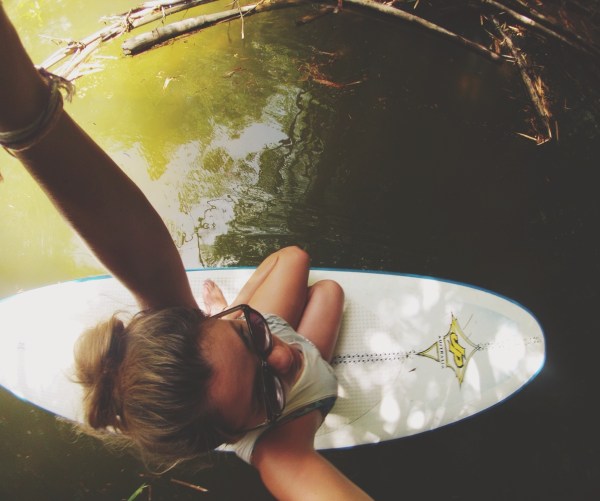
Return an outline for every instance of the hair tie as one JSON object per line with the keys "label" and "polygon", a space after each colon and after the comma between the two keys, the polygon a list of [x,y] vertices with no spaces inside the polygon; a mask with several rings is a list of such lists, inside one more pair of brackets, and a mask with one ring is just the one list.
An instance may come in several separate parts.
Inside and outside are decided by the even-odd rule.
{"label": "hair tie", "polygon": [[124,324],[118,319],[112,326],[112,333],[110,342],[106,356],[108,362],[105,367],[105,372],[116,372],[122,361],[124,354],[124,350],[126,331]]}
{"label": "hair tie", "polygon": [[48,101],[45,108],[42,111],[30,124],[23,128],[12,131],[4,132],[0,132],[0,143],[10,154],[27,150],[39,143],[53,128],[59,120],[63,107],[63,98],[61,91],[65,92],[66,99],[70,102],[75,92],[75,87],[73,83],[62,77],[54,74],[41,67],[37,69],[50,91]]}

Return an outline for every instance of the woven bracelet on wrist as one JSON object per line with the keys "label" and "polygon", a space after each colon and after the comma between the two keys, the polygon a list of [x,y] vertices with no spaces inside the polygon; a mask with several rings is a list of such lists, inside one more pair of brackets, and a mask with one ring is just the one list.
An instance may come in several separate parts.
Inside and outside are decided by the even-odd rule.
{"label": "woven bracelet on wrist", "polygon": [[0,144],[11,154],[27,150],[39,143],[52,129],[56,124],[60,118],[63,107],[63,97],[60,91],[64,91],[66,99],[70,101],[75,91],[75,87],[71,82],[60,76],[53,74],[42,68],[38,68],[38,71],[49,88],[49,94],[48,101],[45,107],[35,120],[25,127],[17,130],[6,132],[0,132]]}

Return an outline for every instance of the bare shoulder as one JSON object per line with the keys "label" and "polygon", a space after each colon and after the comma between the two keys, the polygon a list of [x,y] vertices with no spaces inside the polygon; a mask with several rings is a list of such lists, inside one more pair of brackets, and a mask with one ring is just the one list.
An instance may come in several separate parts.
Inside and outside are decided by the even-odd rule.
{"label": "bare shoulder", "polygon": [[371,498],[359,487],[338,470],[314,449],[314,436],[322,420],[321,413],[317,410],[269,431],[255,447],[252,461],[269,491],[280,501],[329,501],[333,500],[356,501],[370,500]]}
{"label": "bare shoulder", "polygon": [[264,465],[271,459],[280,460],[308,452],[314,451],[314,436],[323,419],[320,411],[316,410],[303,416],[273,428],[263,435],[254,448],[252,461],[255,466],[260,469],[260,464]]}

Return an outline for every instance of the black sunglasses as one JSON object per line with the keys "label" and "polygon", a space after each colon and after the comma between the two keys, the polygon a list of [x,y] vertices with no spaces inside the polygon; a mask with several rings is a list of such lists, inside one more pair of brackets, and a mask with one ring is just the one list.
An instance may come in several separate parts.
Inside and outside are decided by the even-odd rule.
{"label": "black sunglasses", "polygon": [[268,365],[267,359],[273,348],[273,338],[267,323],[263,316],[257,311],[245,304],[240,304],[211,316],[210,318],[221,318],[241,310],[248,328],[241,337],[245,344],[256,353],[259,360],[262,394],[266,412],[266,420],[257,426],[237,432],[244,433],[257,429],[275,422],[281,415],[285,406],[285,394],[282,382],[272,371]]}

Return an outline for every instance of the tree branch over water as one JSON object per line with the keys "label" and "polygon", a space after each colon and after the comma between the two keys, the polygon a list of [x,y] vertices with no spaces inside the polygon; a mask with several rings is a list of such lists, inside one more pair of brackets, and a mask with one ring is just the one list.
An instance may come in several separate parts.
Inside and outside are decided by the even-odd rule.
{"label": "tree branch over water", "polygon": [[424,28],[435,32],[451,40],[459,43],[493,60],[497,61],[501,59],[499,55],[483,46],[464,37],[459,35],[421,17],[383,3],[376,2],[372,0],[343,0],[345,4],[354,5],[376,11],[386,15],[398,18],[404,21],[416,24]]}
{"label": "tree branch over water", "polygon": [[127,55],[135,55],[150,49],[157,45],[161,44],[174,38],[194,32],[221,22],[227,21],[242,17],[243,18],[256,13],[269,11],[282,8],[291,7],[295,7],[308,4],[305,0],[267,0],[244,6],[217,13],[190,18],[159,27],[149,32],[131,38],[125,41],[122,45],[123,52]]}
{"label": "tree branch over water", "polygon": [[[215,24],[256,13],[269,11],[278,8],[293,7],[310,4],[312,0],[263,0],[256,3],[213,14],[199,16],[164,25],[166,18],[175,13],[193,8],[214,0],[159,0],[145,2],[130,11],[102,19],[109,25],[79,41],[69,40],[55,40],[65,45],[44,61],[40,66],[49,69],[66,60],[62,65],[52,71],[70,80],[100,69],[97,65],[88,65],[84,64],[101,44],[128,33],[134,29],[162,19],[163,24],[150,32],[132,37],[122,44],[123,54],[130,55],[138,54],[179,36],[186,35]],[[344,0],[342,4],[370,10],[414,24],[461,44],[493,60],[497,61],[501,59],[500,55],[477,42],[471,40],[423,17],[394,6],[399,3],[404,6],[412,2],[400,1],[385,3],[372,0]],[[558,24],[531,8],[531,17],[526,16],[496,0],[477,0],[483,6],[489,6],[508,14],[521,24],[537,30],[565,44],[593,55],[600,55],[598,46],[577,34],[560,28]],[[449,5],[458,4],[457,0],[447,0],[442,4]],[[524,5],[524,0],[515,0]],[[418,2],[414,4],[415,11]]]}
{"label": "tree branch over water", "polygon": [[[533,17],[537,17],[538,23],[530,17],[523,15],[495,0],[479,0],[482,4],[491,6],[502,12],[504,12],[523,25],[528,26],[565,44],[570,46],[575,49],[583,51],[590,55],[600,57],[600,49],[592,42],[587,41],[576,33],[562,30],[558,25],[539,13],[532,9]],[[561,34],[560,31],[567,34],[565,35]]]}
{"label": "tree branch over water", "polygon": [[[557,138],[557,134],[552,135],[552,129],[558,130],[547,96],[547,87],[542,80],[543,64],[535,63],[535,56],[541,55],[540,47],[564,47],[575,55],[590,59],[586,66],[597,72],[600,58],[600,27],[594,17],[597,7],[570,0],[563,0],[560,6],[541,0],[525,0],[432,0],[426,2],[407,0],[376,1],[372,0],[263,0],[244,6],[235,1],[234,8],[218,13],[190,17],[167,25],[166,19],[175,13],[194,9],[213,0],[158,0],[145,2],[127,12],[103,19],[107,26],[79,41],[58,40],[64,45],[40,65],[70,80],[102,69],[101,65],[94,61],[93,56],[102,45],[149,23],[160,22],[153,30],[132,37],[123,42],[122,48],[124,55],[136,55],[218,23],[241,19],[243,31],[243,22],[246,16],[281,8],[305,6],[315,3],[336,4],[320,10],[318,15],[305,16],[295,24],[300,25],[341,9],[370,12],[417,26],[467,48],[493,61],[513,63],[519,72],[536,115],[539,127],[534,125],[529,134],[521,134],[541,144]],[[450,23],[453,13],[461,20],[460,27],[468,29],[469,35],[460,34],[442,25]],[[468,25],[478,15],[482,25]],[[513,44],[514,37],[519,37],[527,43]],[[489,38],[489,48],[482,44],[479,40]],[[489,32],[485,28],[485,24],[491,25]],[[497,21],[501,15],[504,22]]]}
{"label": "tree branch over water", "polygon": [[[50,38],[59,44],[64,45],[42,62],[40,66],[47,69],[52,68],[52,72],[69,80],[74,80],[83,75],[95,72],[101,69],[96,65],[87,65],[87,61],[90,57],[102,44],[127,33],[134,29],[165,18],[175,13],[214,1],[215,0],[174,0],[160,1],[146,2],[128,12],[104,18],[100,20],[108,23],[106,27],[90,35],[79,41]],[[62,62],[61,66],[53,68]]]}
{"label": "tree branch over water", "polygon": [[[269,11],[275,9],[289,7],[295,7],[308,4],[303,0],[265,0],[265,1],[243,7],[239,10],[234,9],[214,14],[195,17],[157,28],[151,32],[131,38],[122,44],[123,52],[127,55],[135,55],[173,38],[187,34],[217,23],[238,17],[240,10],[244,17],[256,13]],[[345,4],[373,10],[385,15],[395,17],[407,22],[414,23],[422,27],[435,32],[453,41],[460,43],[493,60],[500,60],[500,56],[480,44],[473,42],[442,27],[415,15],[393,7],[370,0],[344,0]]]}

